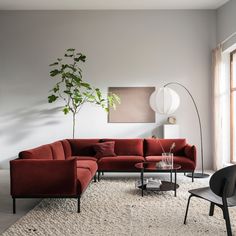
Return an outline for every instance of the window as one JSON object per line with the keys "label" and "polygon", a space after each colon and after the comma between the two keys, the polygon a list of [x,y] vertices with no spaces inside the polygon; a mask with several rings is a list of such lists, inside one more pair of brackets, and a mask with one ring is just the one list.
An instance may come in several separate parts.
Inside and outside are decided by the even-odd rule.
{"label": "window", "polygon": [[236,50],[230,54],[230,96],[230,119],[231,119],[230,123],[230,127],[231,151],[231,162],[236,163]]}

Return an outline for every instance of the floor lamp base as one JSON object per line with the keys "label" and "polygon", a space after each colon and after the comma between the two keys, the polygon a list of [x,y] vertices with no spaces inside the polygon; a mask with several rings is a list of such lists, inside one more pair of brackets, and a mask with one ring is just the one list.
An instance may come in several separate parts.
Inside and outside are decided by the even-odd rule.
{"label": "floor lamp base", "polygon": [[[210,175],[209,174],[201,173],[194,173],[193,176],[195,178],[208,178]],[[190,177],[192,178],[192,173],[190,173],[185,176]]]}

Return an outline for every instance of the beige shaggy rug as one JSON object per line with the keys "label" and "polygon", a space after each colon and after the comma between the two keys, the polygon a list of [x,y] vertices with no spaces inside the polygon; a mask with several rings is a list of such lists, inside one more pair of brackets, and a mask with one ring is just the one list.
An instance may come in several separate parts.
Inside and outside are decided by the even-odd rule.
{"label": "beige shaggy rug", "polygon": [[[92,183],[91,184],[81,199],[81,214],[76,213],[76,199],[45,199],[38,205],[3,233],[3,236],[10,236],[51,235],[56,236],[73,235],[88,236],[92,235],[101,236],[142,236],[161,236],[176,235],[180,236],[201,235],[226,235],[225,223],[223,219],[221,210],[216,207],[214,217],[208,217],[209,207],[209,203],[200,199],[192,198],[189,211],[187,225],[183,225],[183,221],[188,197],[188,190],[194,188],[200,187],[208,185],[209,179],[196,179],[194,183],[191,182],[191,178],[184,177],[183,174],[178,174],[178,184],[180,185],[175,198],[173,192],[146,192],[143,198],[141,195],[140,190],[135,188],[135,181],[138,177],[111,177],[107,174],[100,182]],[[230,214],[233,233],[236,236],[236,209],[230,208]],[[163,179],[167,179],[168,175],[158,175]]]}

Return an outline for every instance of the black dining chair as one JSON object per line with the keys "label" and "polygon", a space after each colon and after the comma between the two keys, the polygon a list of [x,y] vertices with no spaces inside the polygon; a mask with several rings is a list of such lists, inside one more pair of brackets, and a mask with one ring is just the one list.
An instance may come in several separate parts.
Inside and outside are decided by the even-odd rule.
{"label": "black dining chair", "polygon": [[189,190],[190,196],[189,195],[186,211],[184,221],[184,225],[186,222],[189,206],[190,201],[192,197],[197,197],[206,200],[210,202],[210,207],[209,216],[213,216],[214,212],[214,207],[217,206],[222,209],[224,218],[226,223],[227,233],[228,236],[232,236],[232,232],[231,227],[229,214],[228,207],[236,206],[236,193],[235,189],[236,181],[236,164],[228,167],[223,168],[214,173],[210,179],[209,183],[210,187],[199,188],[197,189]]}

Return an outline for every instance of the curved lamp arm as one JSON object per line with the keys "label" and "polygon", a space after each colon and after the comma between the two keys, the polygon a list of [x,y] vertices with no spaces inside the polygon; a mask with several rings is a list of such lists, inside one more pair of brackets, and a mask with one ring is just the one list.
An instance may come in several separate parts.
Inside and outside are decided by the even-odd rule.
{"label": "curved lamp arm", "polygon": [[190,96],[195,108],[198,118],[199,125],[200,129],[200,136],[201,144],[200,142],[201,148],[200,146],[201,151],[201,155],[202,169],[202,173],[200,174],[204,175],[204,166],[203,159],[204,161],[203,150],[203,145],[202,132],[202,128],[200,116],[198,109],[198,108],[194,99],[192,95],[188,89],[183,85],[177,82],[171,82],[164,85],[164,87],[166,87],[170,85],[178,85],[185,89],[186,91],[189,95]]}

